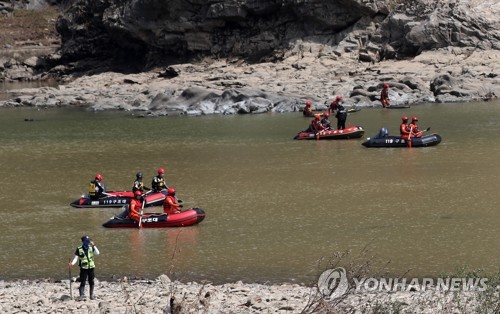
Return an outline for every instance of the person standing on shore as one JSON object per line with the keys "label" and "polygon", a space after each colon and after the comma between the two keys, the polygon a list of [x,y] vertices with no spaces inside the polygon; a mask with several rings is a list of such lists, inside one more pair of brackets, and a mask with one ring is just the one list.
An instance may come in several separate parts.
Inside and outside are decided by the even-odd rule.
{"label": "person standing on shore", "polygon": [[389,84],[387,83],[385,83],[381,92],[380,98],[383,108],[390,106],[389,91]]}
{"label": "person standing on shore", "polygon": [[80,300],[84,301],[86,300],[85,293],[85,284],[88,278],[90,293],[90,299],[93,300],[95,299],[94,292],[94,281],[95,275],[94,270],[95,268],[94,255],[99,255],[100,253],[98,249],[88,235],[81,237],[82,245],[77,248],[73,260],[69,263],[69,267],[73,266],[79,260],[80,274],[80,285],[79,290]]}
{"label": "person standing on shore", "polygon": [[158,192],[168,188],[168,186],[166,184],[164,176],[165,171],[164,168],[159,168],[158,171],[158,175],[153,178],[152,183],[152,189],[154,192]]}

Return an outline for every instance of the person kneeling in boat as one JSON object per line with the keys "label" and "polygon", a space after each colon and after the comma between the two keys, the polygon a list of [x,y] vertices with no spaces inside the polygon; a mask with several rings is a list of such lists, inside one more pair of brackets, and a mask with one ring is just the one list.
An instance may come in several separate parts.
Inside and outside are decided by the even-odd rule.
{"label": "person kneeling in boat", "polygon": [[324,130],[324,128],[321,122],[321,115],[319,114],[315,114],[315,117],[313,121],[311,122],[310,127],[311,132],[315,133],[316,134]]}
{"label": "person kneeling in boat", "polygon": [[321,122],[321,115],[319,114],[315,114],[313,119],[308,127],[304,132],[317,133],[323,129]]}
{"label": "person kneeling in boat", "polygon": [[163,204],[164,212],[165,213],[170,215],[180,213],[180,208],[184,207],[182,206],[184,205],[180,204],[175,196],[175,189],[170,187],[167,191],[167,195],[165,199]]}
{"label": "person kneeling in boat", "polygon": [[321,120],[321,125],[322,125],[324,129],[329,130],[333,129],[332,128],[331,123],[329,120],[329,114],[330,113],[327,112],[323,113],[323,118]]}
{"label": "person kneeling in boat", "polygon": [[400,135],[403,139],[408,140],[409,137],[411,132],[410,133],[410,128],[408,124],[408,118],[407,116],[403,116],[402,118],[402,122],[400,126]]}
{"label": "person kneeling in boat", "polygon": [[410,129],[412,135],[410,136],[415,137],[419,138],[422,137],[422,131],[419,130],[418,123],[418,119],[415,115],[412,119],[412,121],[409,125],[409,129]]}
{"label": "person kneeling in boat", "polygon": [[166,184],[164,176],[165,171],[163,168],[159,168],[158,171],[158,175],[153,178],[152,183],[152,190],[155,192],[159,192],[163,190],[168,189],[168,187]]}
{"label": "person kneeling in boat", "polygon": [[312,114],[311,103],[310,101],[306,101],[306,102],[305,106],[306,105],[303,110],[303,115],[306,116],[311,116]]}
{"label": "person kneeling in boat", "polygon": [[124,210],[123,212],[116,216],[115,217],[115,218],[122,219],[127,218],[127,217],[134,221],[138,223],[140,219],[140,212],[143,208],[142,204],[144,200],[143,196],[141,191],[138,190],[134,192],[134,197],[130,202],[130,203],[124,206],[123,205]]}
{"label": "person kneeling in boat", "polygon": [[143,180],[143,173],[139,172],[136,175],[136,180],[135,180],[133,185],[132,192],[139,191],[141,191],[143,194],[145,190],[146,191],[152,190],[144,185]]}
{"label": "person kneeling in boat", "polygon": [[103,177],[101,174],[96,174],[95,178],[94,180],[90,182],[89,191],[89,195],[91,199],[98,199],[104,195],[106,191],[104,184],[102,181]]}
{"label": "person kneeling in boat", "polygon": [[139,223],[140,219],[140,213],[143,208],[143,201],[142,192],[138,191],[134,192],[134,199],[130,202],[129,207],[128,217],[138,223]]}

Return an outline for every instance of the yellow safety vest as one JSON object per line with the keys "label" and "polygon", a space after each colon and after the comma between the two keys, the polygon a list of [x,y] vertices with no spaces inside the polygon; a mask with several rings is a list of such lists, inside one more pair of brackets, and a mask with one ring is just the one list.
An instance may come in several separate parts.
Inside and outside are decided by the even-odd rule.
{"label": "yellow safety vest", "polygon": [[94,182],[92,182],[94,181],[90,182],[89,189],[89,195],[93,197],[94,196],[96,195],[96,186]]}
{"label": "yellow safety vest", "polygon": [[89,253],[86,255],[84,251],[83,246],[79,246],[81,247],[78,247],[79,257],[79,266],[83,269],[88,269],[95,268],[94,258],[93,251],[92,247],[89,246],[87,253]]}

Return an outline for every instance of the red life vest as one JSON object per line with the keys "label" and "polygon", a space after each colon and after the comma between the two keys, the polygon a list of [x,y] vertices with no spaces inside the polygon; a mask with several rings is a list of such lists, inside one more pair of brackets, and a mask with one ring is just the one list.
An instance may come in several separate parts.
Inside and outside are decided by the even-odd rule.
{"label": "red life vest", "polygon": [[177,202],[174,196],[167,196],[164,201],[163,205],[164,211],[164,213],[169,214],[174,214],[179,211],[180,206]]}
{"label": "red life vest", "polygon": [[410,123],[409,126],[409,127],[412,132],[412,136],[417,137],[422,137],[422,132],[420,132],[420,131],[417,124]]}
{"label": "red life vest", "polygon": [[407,124],[403,123],[400,126],[400,134],[403,139],[408,139],[410,132],[410,130]]}
{"label": "red life vest", "polygon": [[139,222],[140,218],[139,214],[142,208],[142,204],[139,200],[135,199],[134,199],[130,202],[129,207],[129,211],[128,215],[130,219],[134,220],[135,222]]}
{"label": "red life vest", "polygon": [[322,125],[320,120],[316,120],[316,119],[311,122],[311,130],[314,132],[318,132],[324,129],[323,125]]}

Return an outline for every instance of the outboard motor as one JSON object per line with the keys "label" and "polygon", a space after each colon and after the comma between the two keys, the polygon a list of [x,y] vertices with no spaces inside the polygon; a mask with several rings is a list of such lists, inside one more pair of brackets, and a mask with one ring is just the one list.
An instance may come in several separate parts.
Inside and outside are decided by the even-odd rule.
{"label": "outboard motor", "polygon": [[381,128],[379,132],[376,137],[377,138],[383,138],[387,137],[389,133],[387,128]]}

